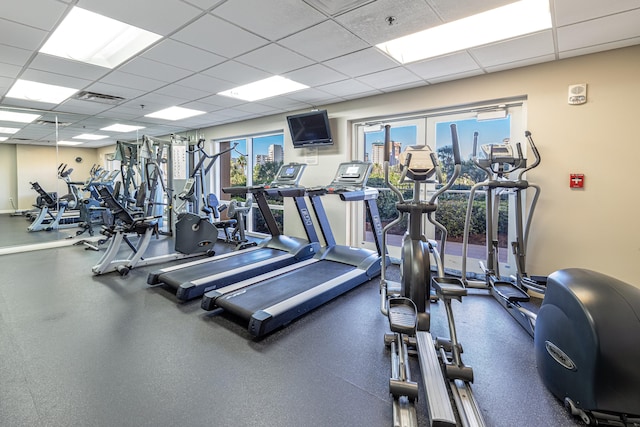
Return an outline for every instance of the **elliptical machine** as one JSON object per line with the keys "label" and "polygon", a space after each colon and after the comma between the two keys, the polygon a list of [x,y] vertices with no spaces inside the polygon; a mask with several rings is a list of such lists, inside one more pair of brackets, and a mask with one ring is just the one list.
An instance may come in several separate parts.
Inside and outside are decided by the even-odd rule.
{"label": "elliptical machine", "polygon": [[[401,215],[383,229],[382,250],[386,252],[387,232],[404,219],[408,218],[408,230],[402,241],[400,284],[387,279],[386,258],[382,256],[381,284],[381,311],[389,320],[391,333],[385,335],[385,342],[391,349],[391,367],[390,392],[393,397],[393,426],[418,426],[415,403],[419,394],[419,385],[411,379],[408,357],[411,349],[418,354],[431,426],[485,426],[484,420],[473,396],[470,384],[473,380],[472,368],[464,365],[461,359],[462,348],[457,338],[451,302],[452,298],[459,301],[467,294],[461,279],[444,277],[444,246],[447,234],[447,229],[434,218],[438,197],[450,188],[460,174],[461,163],[456,126],[452,123],[451,130],[455,167],[447,182],[434,193],[428,201],[420,201],[420,185],[431,182],[438,171],[437,157],[428,146],[410,146],[400,155],[401,173],[400,182],[406,181],[413,182],[413,199],[406,199],[401,191],[389,181],[390,126],[385,126],[385,159],[384,166],[385,184],[399,197],[396,207]],[[434,338],[430,332],[430,320],[431,287],[444,304],[449,328],[450,339]],[[424,215],[441,232],[440,253],[436,241],[429,241],[423,236],[422,227]],[[432,276],[430,258],[432,254],[437,267],[437,275]]]}
{"label": "elliptical machine", "polygon": [[[473,153],[472,158],[474,164],[485,172],[486,180],[475,184],[470,191],[464,229],[461,274],[467,286],[488,288],[492,294],[522,326],[530,335],[534,335],[536,314],[522,305],[530,300],[528,289],[544,295],[546,278],[541,276],[529,276],[526,270],[526,251],[531,222],[540,192],[540,187],[522,178],[526,172],[538,166],[540,162],[540,156],[529,130],[525,134],[535,161],[529,165],[523,155],[520,143],[515,143],[515,153],[512,144],[500,143],[487,144],[480,147],[483,157],[478,159],[478,132],[474,133]],[[485,275],[484,282],[475,282],[467,279],[467,258],[471,220],[474,199],[476,192],[484,187],[486,194],[486,265],[480,261],[480,266]],[[515,240],[511,244],[517,270],[515,278],[505,278],[500,273],[499,260],[498,224],[500,200],[502,194],[509,194],[515,196]],[[533,189],[534,194],[529,205],[525,205],[524,190]]]}

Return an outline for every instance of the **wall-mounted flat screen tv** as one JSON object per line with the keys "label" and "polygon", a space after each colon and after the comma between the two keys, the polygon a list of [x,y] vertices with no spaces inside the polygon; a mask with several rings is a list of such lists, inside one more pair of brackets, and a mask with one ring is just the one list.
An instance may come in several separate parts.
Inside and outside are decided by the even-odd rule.
{"label": "wall-mounted flat screen tv", "polygon": [[305,113],[287,116],[287,120],[294,148],[311,147],[325,145],[332,145],[333,141],[330,128],[328,115],[326,110],[319,110]]}

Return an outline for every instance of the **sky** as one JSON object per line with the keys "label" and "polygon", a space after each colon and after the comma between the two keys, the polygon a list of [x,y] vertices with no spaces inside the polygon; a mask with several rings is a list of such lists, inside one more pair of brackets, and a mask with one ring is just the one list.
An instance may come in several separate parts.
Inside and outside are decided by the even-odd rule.
{"label": "sky", "polygon": [[[478,144],[480,145],[490,143],[502,142],[504,138],[509,136],[510,130],[510,124],[509,117],[505,119],[482,121],[480,122],[474,119],[456,121],[457,127],[458,138],[460,145],[462,159],[470,159],[473,148],[473,132],[479,131]],[[407,146],[416,144],[416,130],[415,126],[391,127],[391,139],[397,142],[401,142],[403,149]],[[450,124],[455,122],[441,122],[436,124],[436,144],[429,142],[430,147],[436,150],[442,147],[451,145],[451,137]],[[370,132],[366,134],[366,152],[371,154],[371,142],[384,142],[384,131],[378,132]]]}
{"label": "sky", "polygon": [[[283,145],[284,138],[283,134],[279,134],[253,138],[253,156],[254,160],[257,155],[267,155],[268,153],[269,146],[273,144],[279,145]],[[236,151],[232,151],[232,158],[238,158],[240,153],[236,152],[238,151],[243,154],[248,154],[246,142],[246,139],[244,139],[231,141],[234,142],[239,142],[238,146],[236,147]]]}

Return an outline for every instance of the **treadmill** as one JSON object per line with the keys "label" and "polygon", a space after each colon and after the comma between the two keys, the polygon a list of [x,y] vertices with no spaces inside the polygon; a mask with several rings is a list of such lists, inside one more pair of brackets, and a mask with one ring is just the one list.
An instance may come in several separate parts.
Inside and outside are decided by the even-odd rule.
{"label": "treadmill", "polygon": [[[225,193],[236,195],[252,194],[262,214],[271,236],[254,247],[164,268],[151,272],[147,279],[147,284],[154,285],[162,283],[174,290],[178,299],[185,301],[201,296],[206,292],[273,270],[278,269],[311,258],[320,250],[320,244],[306,204],[304,188],[298,186],[299,180],[307,164],[295,163],[282,165],[272,184],[247,187],[234,187],[222,188]],[[267,196],[279,196],[278,189],[288,189],[287,196],[293,198],[307,236],[307,240],[282,235],[268,205]]]}
{"label": "treadmill", "polygon": [[[307,189],[320,227],[327,243],[326,248],[308,260],[218,289],[207,292],[204,296],[201,304],[202,308],[209,311],[220,308],[248,321],[248,329],[251,334],[257,337],[263,336],[361,284],[380,274],[382,227],[376,201],[378,192],[375,188],[364,188],[373,164],[367,162],[352,161],[340,165],[334,179],[330,185],[321,189]],[[338,194],[343,201],[364,201],[373,228],[377,251],[335,244],[321,200],[320,194]]]}

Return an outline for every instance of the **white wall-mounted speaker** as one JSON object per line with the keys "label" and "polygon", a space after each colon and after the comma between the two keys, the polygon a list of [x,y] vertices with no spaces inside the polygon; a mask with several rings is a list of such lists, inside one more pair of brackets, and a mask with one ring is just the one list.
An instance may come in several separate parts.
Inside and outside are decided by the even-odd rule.
{"label": "white wall-mounted speaker", "polygon": [[587,102],[587,83],[583,84],[579,84],[569,85],[568,90],[568,104],[573,105],[583,104]]}

